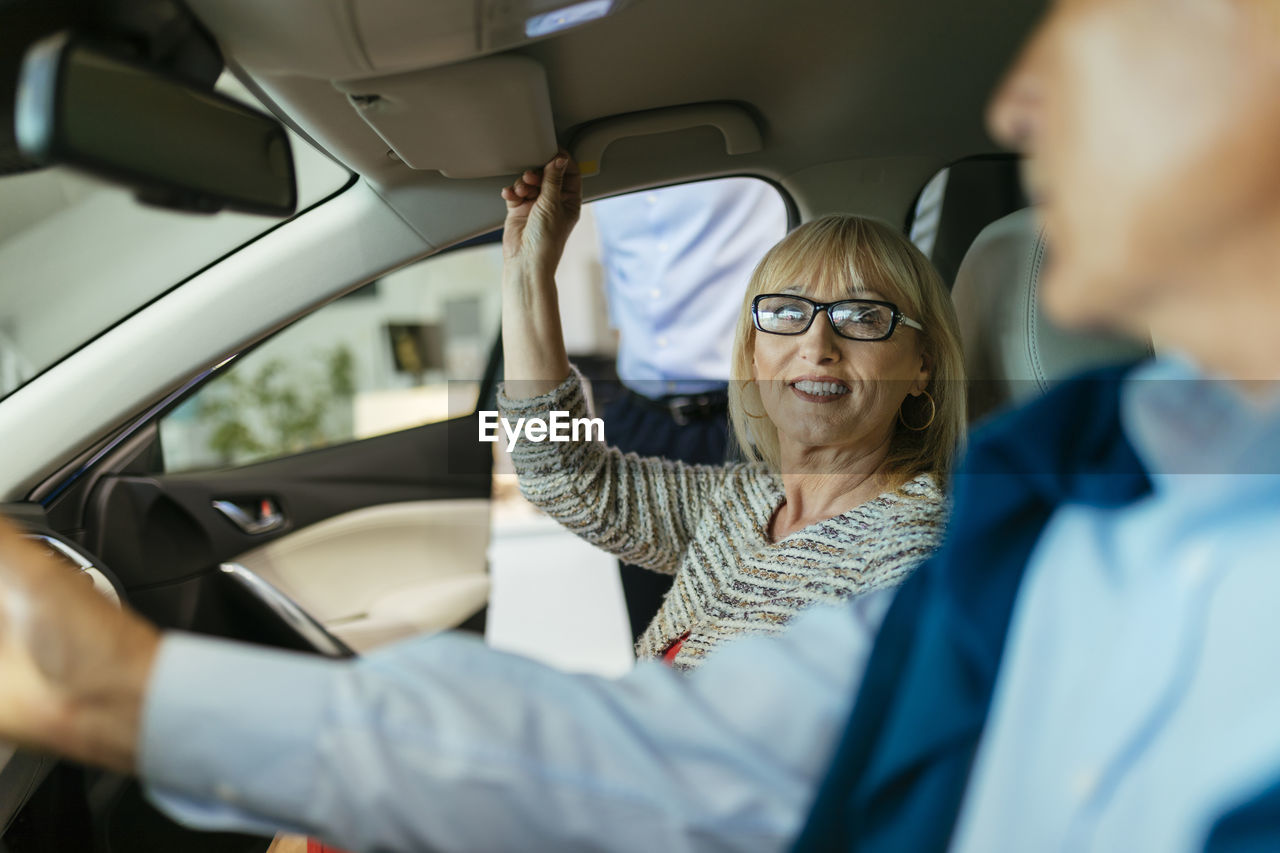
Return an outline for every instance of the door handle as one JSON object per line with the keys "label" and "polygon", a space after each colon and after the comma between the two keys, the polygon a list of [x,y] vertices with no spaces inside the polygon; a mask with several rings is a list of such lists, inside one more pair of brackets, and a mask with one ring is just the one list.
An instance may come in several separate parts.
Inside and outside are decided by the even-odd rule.
{"label": "door handle", "polygon": [[212,507],[233,523],[243,532],[250,535],[258,535],[276,530],[282,526],[286,520],[273,499],[263,497],[250,501],[212,500]]}

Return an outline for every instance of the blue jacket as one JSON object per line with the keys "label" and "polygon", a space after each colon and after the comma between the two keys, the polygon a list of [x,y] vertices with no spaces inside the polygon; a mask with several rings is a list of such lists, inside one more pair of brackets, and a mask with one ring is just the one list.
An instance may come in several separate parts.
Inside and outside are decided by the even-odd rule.
{"label": "blue jacket", "polygon": [[[795,850],[934,851],[948,847],[989,707],[1014,602],[1031,549],[1057,506],[1066,502],[1119,507],[1150,493],[1151,484],[1121,428],[1119,412],[1120,381],[1129,368],[1109,368],[1065,383],[1036,403],[1009,413],[978,433],[956,477],[951,528],[942,548],[898,590],[870,656],[852,716]],[[1223,853],[1280,849],[1280,781],[1263,794],[1220,818],[1205,849]]]}

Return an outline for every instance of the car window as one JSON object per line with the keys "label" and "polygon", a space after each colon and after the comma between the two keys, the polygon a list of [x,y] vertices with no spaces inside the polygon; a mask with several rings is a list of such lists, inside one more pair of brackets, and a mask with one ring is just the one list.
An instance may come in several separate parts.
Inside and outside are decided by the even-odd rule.
{"label": "car window", "polygon": [[960,265],[974,239],[985,226],[1030,203],[1021,190],[1018,159],[1009,155],[970,157],[952,164],[935,174],[920,191],[910,225],[910,238],[933,263],[948,286],[952,285]]}
{"label": "car window", "polygon": [[[282,221],[278,218],[234,213],[207,215],[178,212],[139,204],[128,191],[62,167],[0,177],[0,397],[8,394],[62,358],[199,270]],[[290,136],[298,176],[299,209],[304,209],[340,189],[350,178],[350,173],[295,135]],[[219,91],[252,105],[252,97],[227,73],[218,82]]]}
{"label": "car window", "polygon": [[[160,421],[164,469],[170,473],[245,465],[473,413],[490,349],[498,339],[500,316],[501,248],[494,233],[488,242],[433,256],[385,277],[317,310],[241,357]],[[567,352],[599,392],[597,402],[604,403],[615,390],[619,310],[639,311],[645,306],[610,304],[620,288],[607,284],[609,250],[597,220],[608,205],[616,210],[620,198],[586,205],[556,273]],[[696,189],[765,183],[753,179],[733,178],[656,189],[633,194],[641,213],[674,209]],[[656,256],[676,251],[671,235],[675,223],[641,217],[642,234],[632,216],[625,247],[613,247],[615,255],[648,240]],[[690,241],[679,250],[708,268],[708,275],[723,265],[724,245],[697,246],[698,236],[712,229],[684,226]],[[662,303],[663,312],[709,313],[689,295]],[[770,188],[776,210],[768,210],[778,233],[769,235],[764,247],[785,233],[785,204]],[[508,460],[498,452],[499,494],[514,493]],[[738,271],[727,308],[735,315],[750,265]],[[729,334],[719,334],[727,362]],[[651,284],[643,284],[642,302],[649,300]]]}
{"label": "car window", "polygon": [[473,411],[490,350],[498,332],[502,249],[496,241],[437,255],[381,278],[317,310],[227,366],[223,372],[161,420],[161,443],[167,472],[241,465],[444,420]]}

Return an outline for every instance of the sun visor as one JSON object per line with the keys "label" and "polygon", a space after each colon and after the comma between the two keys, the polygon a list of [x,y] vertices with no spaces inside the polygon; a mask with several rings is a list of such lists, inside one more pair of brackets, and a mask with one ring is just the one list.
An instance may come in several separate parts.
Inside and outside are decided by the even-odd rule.
{"label": "sun visor", "polygon": [[436,170],[450,178],[470,178],[508,175],[545,162],[558,150],[545,71],[537,61],[522,56],[498,55],[460,64],[390,76],[335,83],[356,110],[401,161],[413,169]]}

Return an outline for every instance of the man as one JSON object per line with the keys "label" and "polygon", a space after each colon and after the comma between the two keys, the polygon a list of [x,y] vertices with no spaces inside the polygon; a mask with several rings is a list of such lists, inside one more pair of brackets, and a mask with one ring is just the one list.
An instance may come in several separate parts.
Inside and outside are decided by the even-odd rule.
{"label": "man", "polygon": [[1272,329],[1280,300],[1280,4],[1268,1],[1060,0],[996,96],[988,118],[995,134],[1028,153],[1028,188],[1039,199],[1056,259],[1042,286],[1049,310],[1062,323],[1151,333],[1158,346],[1177,355],[1134,370],[1122,384],[1113,373],[1075,384],[997,425],[975,444],[957,488],[953,534],[936,562],[902,590],[883,627],[848,729],[801,846],[859,845],[860,849],[1227,849],[1280,847],[1280,687],[1270,673],[1280,639],[1273,615],[1280,602],[1280,387],[1280,346]]}
{"label": "man", "polygon": [[[748,279],[765,252],[787,233],[787,213],[780,194],[764,181],[750,178],[725,178],[649,190],[597,201],[591,205],[598,233],[611,321],[619,333],[616,367],[621,386],[603,411],[610,444],[625,452],[673,459],[696,464],[720,465],[726,462],[729,438],[727,392],[732,341]],[[658,610],[674,577],[622,562],[620,572],[634,640],[639,638]]]}
{"label": "man", "polygon": [[91,598],[9,536],[0,541],[4,622],[0,658],[0,734],[141,774],[168,809],[209,826],[284,826],[326,832],[351,846],[466,848],[772,849],[785,844],[818,794],[801,846],[870,849],[1275,849],[1280,833],[1280,684],[1274,677],[1279,598],[1280,404],[1271,380],[1280,374],[1280,342],[1272,331],[1280,291],[1280,6],[1270,0],[1059,0],[997,96],[990,117],[995,132],[1030,155],[1030,177],[1058,251],[1045,293],[1058,320],[1142,330],[1179,354],[1121,383],[1113,372],[1066,388],[979,438],[958,486],[954,531],[936,558],[898,591],[869,659],[859,638],[887,603],[882,597],[813,612],[780,640],[743,640],[684,680],[653,665],[618,683],[555,676],[449,638],[402,646],[352,667],[190,638],[167,637]]}

